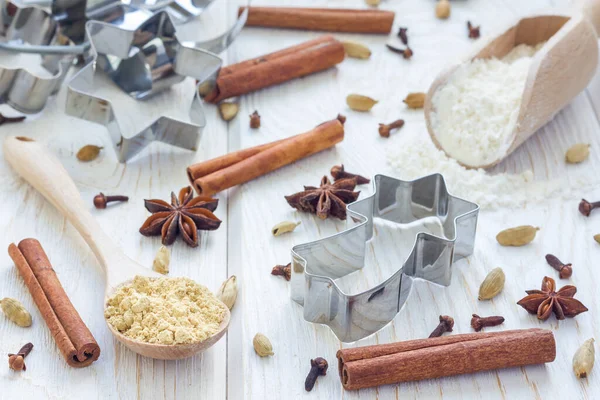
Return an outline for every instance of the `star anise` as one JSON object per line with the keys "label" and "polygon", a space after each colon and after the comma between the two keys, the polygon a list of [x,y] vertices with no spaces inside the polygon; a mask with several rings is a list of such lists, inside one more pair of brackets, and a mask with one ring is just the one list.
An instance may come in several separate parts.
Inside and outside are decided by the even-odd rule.
{"label": "star anise", "polygon": [[319,218],[324,219],[331,215],[345,221],[346,217],[346,205],[354,201],[358,198],[360,192],[353,191],[357,183],[355,178],[341,179],[336,181],[332,184],[326,175],[321,180],[320,187],[305,186],[303,191],[285,197],[289,205],[301,211],[315,213]]}
{"label": "star anise", "polygon": [[573,298],[577,290],[575,286],[569,285],[563,286],[560,290],[556,291],[556,285],[554,279],[545,276],[542,282],[541,290],[531,290],[525,291],[528,295],[517,303],[530,313],[537,314],[538,319],[543,320],[547,320],[553,311],[558,320],[562,320],[566,317],[573,317],[588,310],[581,302]]}
{"label": "star anise", "polygon": [[145,200],[145,208],[153,214],[146,219],[139,231],[142,235],[149,236],[161,235],[163,245],[171,245],[176,239],[180,232],[184,240],[190,246],[195,248],[198,244],[198,230],[215,230],[219,227],[221,222],[212,212],[218,207],[218,200],[205,196],[194,197],[192,187],[185,187],[180,190],[178,198],[171,192],[171,204],[159,199]]}

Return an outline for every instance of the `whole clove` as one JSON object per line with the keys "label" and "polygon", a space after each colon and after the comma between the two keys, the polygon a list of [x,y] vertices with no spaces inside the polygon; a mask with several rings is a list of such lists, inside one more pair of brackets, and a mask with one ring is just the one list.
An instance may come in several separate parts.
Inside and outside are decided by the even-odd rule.
{"label": "whole clove", "polygon": [[407,46],[407,48],[405,49],[401,49],[388,44],[386,44],[386,47],[390,50],[396,53],[402,54],[403,58],[408,59],[410,59],[414,54],[411,48]]}
{"label": "whole clove", "polygon": [[350,179],[355,178],[357,185],[368,184],[371,180],[360,175],[355,174],[345,171],[343,163],[342,165],[336,165],[331,168],[330,173],[334,179],[334,181],[350,178]]}
{"label": "whole clove", "polygon": [[314,358],[316,359],[311,359],[310,364],[311,362],[311,368],[305,381],[305,390],[310,392],[313,388],[315,384],[318,377],[322,375],[325,376],[328,368],[328,364],[325,359],[321,357]]}
{"label": "whole clove", "polygon": [[439,324],[429,336],[429,338],[438,337],[442,336],[443,333],[452,331],[454,324],[454,320],[452,317],[445,315],[440,315],[439,318]]}
{"label": "whole clove", "polygon": [[505,321],[504,317],[500,316],[481,317],[476,314],[472,314],[471,327],[477,332],[481,331],[484,327],[488,327],[500,325]]}
{"label": "whole clove", "polygon": [[261,125],[261,117],[256,110],[250,115],[250,128],[254,129],[258,129]]}
{"label": "whole clove", "polygon": [[583,198],[579,204],[579,210],[581,214],[587,217],[590,215],[593,210],[599,207],[600,207],[600,201],[596,202],[588,202],[588,201],[584,199]]}
{"label": "whole clove", "polygon": [[573,271],[572,270],[572,263],[564,264],[555,256],[551,254],[547,254],[545,257],[549,265],[559,272],[559,277],[562,279],[566,279],[572,276]]}
{"label": "whole clove", "polygon": [[291,277],[291,263],[286,264],[288,265],[276,265],[272,270],[271,274],[277,276],[282,276],[288,281],[290,281]]}
{"label": "whole clove", "polygon": [[25,116],[15,117],[6,117],[2,114],[0,112],[0,125],[4,124],[5,123],[10,123],[21,122],[25,120],[26,118]]}
{"label": "whole clove", "polygon": [[128,196],[118,195],[111,196],[107,196],[102,193],[99,193],[99,194],[95,196],[93,200],[94,206],[98,209],[106,209],[108,203],[119,201],[117,202],[127,202],[128,200]]}
{"label": "whole clove", "polygon": [[472,39],[476,39],[480,37],[480,26],[475,26],[474,27],[470,21],[467,21],[468,35],[468,37]]}
{"label": "whole clove", "polygon": [[389,124],[385,124],[381,123],[379,125],[379,133],[381,137],[389,137],[390,135],[391,130],[400,128],[404,125],[404,121],[403,119],[399,119]]}
{"label": "whole clove", "polygon": [[408,28],[400,27],[399,29],[398,36],[403,44],[407,46],[408,46],[408,41],[407,32]]}
{"label": "whole clove", "polygon": [[22,371],[20,370],[26,371],[26,366],[24,362],[24,358],[30,353],[33,347],[33,343],[27,343],[15,354],[8,354],[9,360],[8,359],[9,368],[18,371]]}

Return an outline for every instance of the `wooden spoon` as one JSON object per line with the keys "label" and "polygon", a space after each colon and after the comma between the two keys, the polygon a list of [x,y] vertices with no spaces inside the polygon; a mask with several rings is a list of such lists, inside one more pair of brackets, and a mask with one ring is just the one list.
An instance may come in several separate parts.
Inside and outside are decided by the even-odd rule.
{"label": "wooden spoon", "polygon": [[[161,277],[162,275],[140,265],[125,255],[122,251],[103,231],[82,200],[74,183],[59,161],[35,141],[22,137],[7,137],[4,143],[4,154],[6,159],[16,172],[36,189],[72,223],[93,251],[105,271],[106,279],[105,302],[117,287],[130,281],[137,275],[152,277]],[[172,345],[151,344],[131,339],[121,334],[109,324],[107,324],[113,335],[122,343],[134,352],[147,357],[161,359],[180,359],[192,356],[210,347],[218,341],[226,332],[230,321],[230,312],[224,304],[227,312],[217,332],[202,342]]]}
{"label": "wooden spoon", "polygon": [[461,62],[448,68],[435,79],[427,93],[424,109],[427,129],[435,145],[444,151],[432,126],[431,115],[435,111],[432,102],[435,92],[442,87],[461,64],[480,58],[502,58],[516,46],[521,44],[534,45],[547,41],[535,55],[530,67],[515,128],[506,145],[506,152],[495,160],[486,165],[464,165],[475,168],[487,168],[496,164],[512,152],[550,120],[579,93],[586,88],[596,71],[598,60],[598,32],[600,32],[600,0],[585,0],[579,9],[571,14],[552,12],[519,19],[501,34],[491,38]]}

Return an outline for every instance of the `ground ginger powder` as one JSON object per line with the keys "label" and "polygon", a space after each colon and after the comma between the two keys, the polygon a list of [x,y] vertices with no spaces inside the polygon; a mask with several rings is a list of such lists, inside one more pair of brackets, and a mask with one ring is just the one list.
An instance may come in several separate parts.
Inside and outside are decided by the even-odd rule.
{"label": "ground ginger powder", "polygon": [[180,277],[151,278],[140,276],[136,276],[131,283],[119,287],[108,300],[105,312],[105,317],[110,325],[124,335],[132,339],[148,343],[170,345],[191,343],[203,341],[218,331],[220,324],[227,312],[226,306],[221,302],[205,287],[188,278]]}

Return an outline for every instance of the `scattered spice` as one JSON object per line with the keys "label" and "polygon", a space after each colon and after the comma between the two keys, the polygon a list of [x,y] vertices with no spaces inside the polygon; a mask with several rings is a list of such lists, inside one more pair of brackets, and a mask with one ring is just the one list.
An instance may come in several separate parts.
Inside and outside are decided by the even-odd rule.
{"label": "scattered spice", "polygon": [[128,196],[119,195],[107,196],[106,196],[102,193],[100,193],[94,197],[93,201],[95,208],[100,209],[106,209],[108,203],[115,202],[127,202],[128,200]]}
{"label": "scattered spice", "polygon": [[310,364],[311,364],[311,368],[305,381],[305,390],[310,392],[313,388],[315,384],[318,377],[322,375],[325,376],[328,368],[328,363],[325,359],[321,357],[314,358],[316,359],[311,359]]}
{"label": "scattered spice", "polygon": [[599,207],[600,207],[600,201],[596,202],[588,202],[587,200],[583,199],[582,199],[579,205],[579,210],[581,214],[587,217],[589,217],[589,216],[593,210]]}
{"label": "scattered spice", "polygon": [[77,152],[76,156],[80,161],[85,162],[89,162],[95,160],[98,156],[100,152],[103,148],[95,145],[87,145],[83,147]]}
{"label": "scattered spice", "polygon": [[477,332],[481,331],[485,327],[489,327],[496,326],[501,324],[505,321],[504,317],[500,316],[481,317],[476,314],[472,314],[471,327]]}
{"label": "scattered spice", "polygon": [[559,277],[562,279],[566,279],[572,276],[572,263],[567,264],[563,264],[557,257],[551,254],[547,254],[545,257],[549,265],[559,272]]}
{"label": "scattered spice", "polygon": [[216,230],[222,222],[212,213],[218,207],[218,200],[207,196],[194,196],[192,188],[188,186],[181,189],[178,198],[171,192],[171,204],[157,199],[145,200],[145,207],[151,214],[138,231],[145,236],[154,236],[161,235],[163,245],[172,245],[180,232],[183,239],[189,246],[194,247],[198,246],[198,230]]}
{"label": "scattered spice", "polygon": [[32,323],[32,319],[31,315],[22,304],[22,303],[15,299],[11,298],[4,298],[0,300],[0,307],[8,319],[16,324],[21,327],[29,327]]}
{"label": "scattered spice", "polygon": [[420,109],[424,107],[425,100],[426,98],[426,94],[422,92],[417,92],[415,93],[409,93],[405,99],[403,101],[407,106],[408,108],[413,109]]}
{"label": "scattered spice", "polygon": [[401,49],[388,44],[386,44],[386,47],[393,52],[397,53],[402,54],[403,58],[406,59],[410,59],[414,54],[411,48],[409,46],[405,49]]}
{"label": "scattered spice", "polygon": [[294,231],[297,226],[301,224],[301,222],[284,221],[284,222],[279,223],[274,226],[271,231],[274,237],[275,236],[279,236],[285,233],[292,232]]}
{"label": "scattered spice", "polygon": [[273,349],[272,345],[270,341],[265,335],[261,333],[257,333],[253,339],[253,346],[256,353],[261,357],[265,357],[274,355]]}
{"label": "scattered spice", "polygon": [[21,122],[25,120],[26,118],[26,116],[13,117],[6,117],[2,114],[0,112],[0,125],[4,124],[5,123],[10,123]]}
{"label": "scattered spice", "polygon": [[34,347],[32,343],[27,343],[15,354],[12,353],[8,354],[9,359],[8,360],[8,364],[10,369],[17,371],[22,371],[20,370],[26,371],[26,366],[24,362],[24,358],[29,354]]}
{"label": "scattered spice", "polygon": [[153,270],[161,274],[166,275],[169,273],[169,268],[171,255],[170,250],[166,246],[162,245],[159,249],[157,253],[153,262]]}
{"label": "scattered spice", "polygon": [[272,270],[271,274],[277,276],[282,276],[288,281],[290,281],[291,277],[291,263],[286,264],[288,265],[276,265]]}
{"label": "scattered spice", "polygon": [[217,292],[216,296],[220,300],[231,310],[236,302],[238,290],[237,285],[237,279],[235,275],[230,276],[221,286]]}
{"label": "scattered spice", "polygon": [[471,22],[469,21],[467,21],[468,35],[468,37],[472,39],[476,39],[480,37],[480,26],[473,26]]}
{"label": "scattered spice", "polygon": [[342,41],[342,45],[343,45],[346,53],[349,57],[361,59],[366,59],[370,58],[371,54],[370,49],[366,46],[360,43],[351,41]]}
{"label": "scattered spice", "polygon": [[390,135],[391,130],[400,128],[404,125],[404,121],[403,119],[399,119],[389,124],[387,124],[379,123],[379,130],[378,130],[381,137],[389,137]]}
{"label": "scattered spice", "polygon": [[595,354],[594,339],[590,338],[584,342],[580,348],[575,352],[573,359],[573,368],[575,375],[579,378],[587,378],[594,365],[595,358]]}
{"label": "scattered spice", "polygon": [[454,324],[454,320],[452,317],[444,315],[440,315],[439,318],[439,323],[438,325],[432,332],[429,336],[429,338],[438,337],[442,336],[443,333],[452,331]]}
{"label": "scattered spice", "polygon": [[577,290],[575,286],[571,285],[563,286],[560,290],[556,291],[556,285],[554,280],[549,277],[544,277],[540,290],[529,290],[525,292],[529,295],[522,299],[517,303],[530,313],[537,314],[538,319],[543,320],[547,320],[553,311],[558,320],[562,320],[566,317],[573,317],[588,310],[581,302],[573,298]]}
{"label": "scattered spice", "polygon": [[239,104],[231,102],[223,102],[218,105],[219,111],[221,116],[224,121],[229,121],[231,120],[238,114],[239,110]]}
{"label": "scattered spice", "polygon": [[260,127],[261,123],[261,117],[256,110],[250,115],[250,128],[254,129],[258,129]]}
{"label": "scattered spice", "polygon": [[590,144],[586,144],[580,143],[581,144],[576,144],[569,148],[566,153],[565,158],[566,162],[572,164],[581,163],[589,157],[590,151]]}
{"label": "scattered spice", "polygon": [[373,106],[379,102],[367,96],[355,94],[349,94],[346,99],[347,104],[351,109],[355,111],[359,111],[363,112],[370,111]]}
{"label": "scattered spice", "polygon": [[527,244],[534,240],[537,232],[540,228],[527,225],[525,226],[520,226],[504,230],[499,233],[496,237],[499,244],[503,246],[522,246]]}
{"label": "scattered spice", "polygon": [[504,286],[505,282],[505,275],[503,271],[500,267],[498,267],[491,270],[481,284],[479,289],[478,300],[487,300],[491,299],[497,295],[501,292]]}
{"label": "scattered spice", "polygon": [[448,19],[451,13],[451,6],[449,1],[447,0],[439,0],[437,4],[436,3],[435,13],[437,18],[442,19]]}
{"label": "scattered spice", "polygon": [[321,180],[320,187],[305,186],[303,191],[284,197],[290,206],[304,212],[314,213],[321,219],[325,219],[331,216],[336,217],[342,220],[346,220],[346,205],[356,200],[360,193],[353,191],[358,181],[354,178],[342,179],[336,181],[332,184],[326,175]]}
{"label": "scattered spice", "polygon": [[408,41],[407,32],[408,28],[402,27],[400,27],[397,35],[400,39],[401,41],[404,45],[408,46]]}
{"label": "scattered spice", "polygon": [[370,183],[370,179],[364,177],[360,175],[355,174],[345,171],[343,163],[342,165],[336,165],[331,168],[330,173],[336,182],[337,181],[343,179],[356,179],[357,185],[367,184]]}

